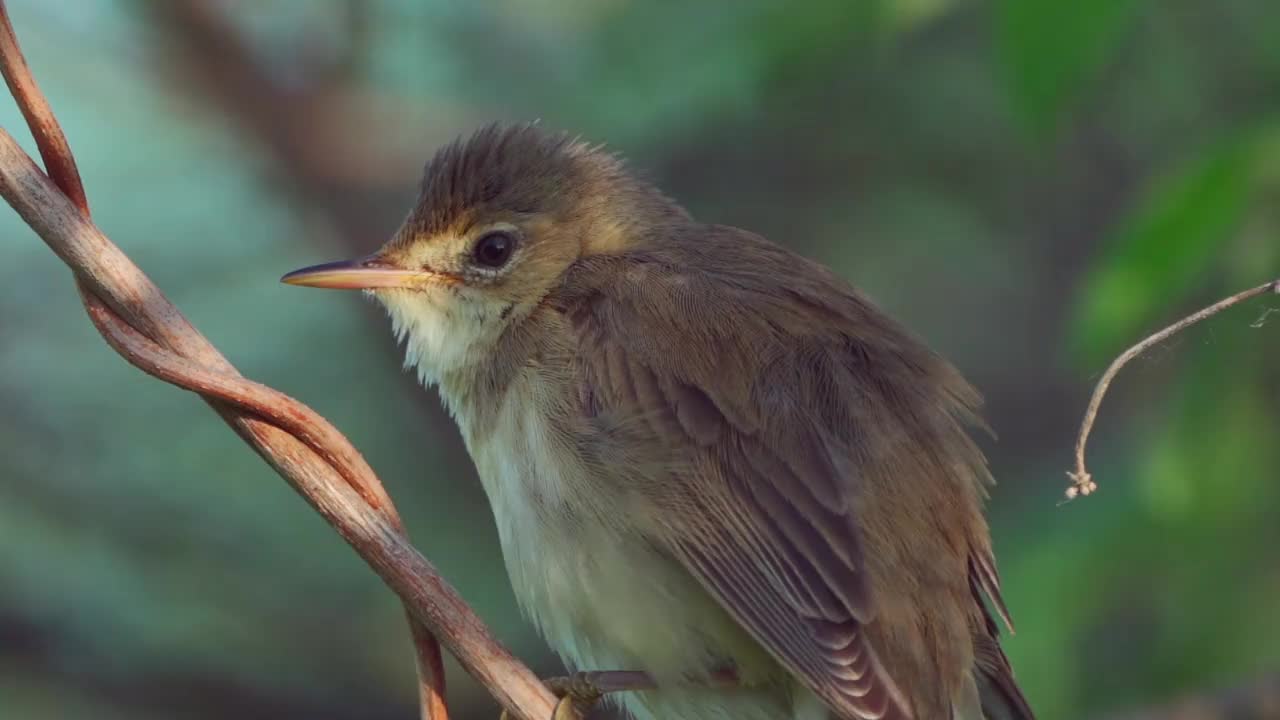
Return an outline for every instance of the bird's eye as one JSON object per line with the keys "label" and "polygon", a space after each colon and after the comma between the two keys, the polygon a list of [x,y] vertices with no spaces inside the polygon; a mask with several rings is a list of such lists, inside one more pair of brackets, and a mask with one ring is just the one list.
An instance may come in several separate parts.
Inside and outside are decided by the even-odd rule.
{"label": "bird's eye", "polygon": [[478,239],[473,247],[472,253],[474,261],[480,266],[490,268],[500,268],[508,262],[516,248],[516,238],[512,233],[504,231],[493,231],[485,234]]}

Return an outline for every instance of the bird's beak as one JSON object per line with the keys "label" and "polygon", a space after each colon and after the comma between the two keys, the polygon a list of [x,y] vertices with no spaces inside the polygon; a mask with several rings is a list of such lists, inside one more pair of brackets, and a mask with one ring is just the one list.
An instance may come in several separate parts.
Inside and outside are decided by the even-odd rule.
{"label": "bird's beak", "polygon": [[374,255],[355,260],[333,262],[304,268],[288,273],[281,278],[282,283],[301,286],[336,289],[414,288],[435,280],[443,279],[440,274],[424,270],[411,270],[398,267]]}

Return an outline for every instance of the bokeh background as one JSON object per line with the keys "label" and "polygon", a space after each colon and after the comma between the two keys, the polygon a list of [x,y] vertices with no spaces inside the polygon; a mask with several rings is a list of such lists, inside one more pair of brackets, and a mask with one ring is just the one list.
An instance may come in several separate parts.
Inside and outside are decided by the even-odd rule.
{"label": "bokeh background", "polygon": [[[1102,413],[1090,459],[1102,493],[1059,508],[1077,424],[1093,382],[1112,356],[1149,330],[1206,302],[1280,274],[1280,5],[1270,0],[914,0],[700,3],[582,0],[474,3],[417,0],[244,2],[11,0],[11,11],[26,52],[76,150],[97,222],[246,374],[306,400],[348,434],[390,486],[419,545],[514,650],[548,675],[558,666],[514,609],[485,501],[453,425],[405,372],[381,314],[352,294],[302,291],[277,284],[284,270],[373,250],[396,226],[412,200],[419,169],[436,146],[487,121],[535,119],[611,144],[703,219],[747,227],[830,264],[954,360],[985,393],[997,439],[985,443],[999,480],[990,509],[1007,595],[1020,631],[1006,643],[1022,685],[1043,719],[1105,717],[1225,688],[1280,686],[1280,310],[1280,298],[1232,311],[1155,350],[1123,374]],[[412,718],[411,656],[398,604],[354,554],[197,399],[139,374],[103,345],[82,313],[68,272],[9,210],[0,219],[0,718]],[[452,665],[451,698],[458,718],[496,717],[492,703]],[[15,108],[0,101],[0,125],[31,147]]]}

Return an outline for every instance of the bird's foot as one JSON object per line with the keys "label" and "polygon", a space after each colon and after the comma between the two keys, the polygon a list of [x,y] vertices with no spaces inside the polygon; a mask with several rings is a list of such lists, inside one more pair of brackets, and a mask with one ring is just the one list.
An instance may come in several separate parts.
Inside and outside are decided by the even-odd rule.
{"label": "bird's foot", "polygon": [[568,676],[548,678],[543,682],[559,699],[554,711],[552,720],[580,720],[603,697],[604,692],[593,680],[590,673],[578,672]]}
{"label": "bird's foot", "polygon": [[[626,671],[596,671],[592,672],[577,672],[567,676],[545,678],[543,682],[559,700],[556,704],[552,720],[580,720],[605,694],[623,691],[653,689],[653,680],[645,673]],[[511,715],[504,709],[499,720],[512,720]]]}
{"label": "bird's foot", "polygon": [[[578,672],[568,676],[546,678],[542,681],[558,699],[551,720],[581,720],[587,712],[597,703],[604,693],[595,683],[592,678],[592,673]],[[500,720],[514,720],[505,708],[501,713]]]}

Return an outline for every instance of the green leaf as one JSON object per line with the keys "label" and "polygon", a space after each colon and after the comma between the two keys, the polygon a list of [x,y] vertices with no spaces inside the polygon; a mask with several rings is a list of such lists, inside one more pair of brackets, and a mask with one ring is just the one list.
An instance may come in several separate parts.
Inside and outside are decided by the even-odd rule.
{"label": "green leaf", "polygon": [[1001,63],[1011,97],[1029,128],[1038,134],[1047,135],[1055,129],[1063,110],[1077,95],[1087,81],[1103,66],[1114,50],[1140,0],[1000,0],[996,7],[996,39]]}
{"label": "green leaf", "polygon": [[1180,169],[1155,183],[1134,212],[1107,243],[1103,255],[1084,284],[1070,337],[1078,360],[1094,367],[1138,339],[1168,315],[1189,294],[1200,287],[1215,265],[1215,257],[1240,221],[1245,210],[1258,163],[1259,134],[1241,133],[1212,147]]}

